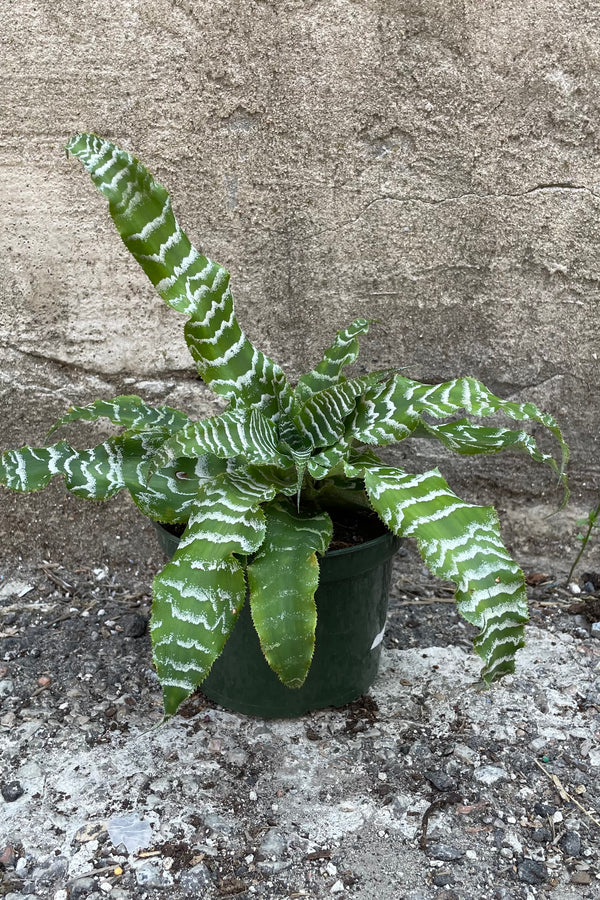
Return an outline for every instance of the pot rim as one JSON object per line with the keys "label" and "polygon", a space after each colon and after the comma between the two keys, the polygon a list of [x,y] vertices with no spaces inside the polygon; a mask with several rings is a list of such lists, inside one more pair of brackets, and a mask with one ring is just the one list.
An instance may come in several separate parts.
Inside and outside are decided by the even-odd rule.
{"label": "pot rim", "polygon": [[327,550],[325,556],[330,557],[337,558],[351,553],[354,554],[363,550],[366,550],[386,541],[393,540],[401,540],[393,532],[387,529],[385,533],[362,543],[352,545],[334,550]]}
{"label": "pot rim", "polygon": [[[323,557],[334,558],[344,557],[344,555],[355,554],[364,550],[368,550],[376,546],[385,542],[400,543],[401,539],[391,531],[387,527],[385,532],[377,537],[361,543],[352,545],[334,550],[327,550]],[[162,531],[175,541],[179,541],[179,537],[164,526],[169,523],[162,523],[157,520],[151,519],[154,526]]]}

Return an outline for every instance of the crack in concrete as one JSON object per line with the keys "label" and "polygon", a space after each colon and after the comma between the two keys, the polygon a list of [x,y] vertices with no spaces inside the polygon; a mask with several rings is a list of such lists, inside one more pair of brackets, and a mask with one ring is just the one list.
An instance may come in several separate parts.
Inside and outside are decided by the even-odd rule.
{"label": "crack in concrete", "polygon": [[439,206],[464,200],[489,200],[518,199],[539,193],[568,191],[588,194],[594,198],[600,198],[600,194],[589,187],[565,182],[566,183],[553,183],[536,185],[522,192],[487,193],[467,192],[454,196],[439,198],[385,195],[369,201],[356,217],[333,228],[328,228],[310,235],[311,238],[316,238],[322,235],[338,231],[344,228],[350,227],[360,220],[370,208],[376,204],[384,202],[403,204],[421,204],[431,206]]}
{"label": "crack in concrete", "polygon": [[160,372],[135,372],[127,370],[108,372],[72,362],[36,351],[25,349],[9,342],[0,342],[0,350],[12,351],[22,356],[50,364],[64,370],[68,370],[71,374],[75,373],[82,377],[95,378],[108,384],[112,382],[119,385],[123,378],[133,377],[138,381],[146,381],[150,380],[167,381],[174,380],[179,382],[202,383],[192,365],[187,369],[160,370]]}

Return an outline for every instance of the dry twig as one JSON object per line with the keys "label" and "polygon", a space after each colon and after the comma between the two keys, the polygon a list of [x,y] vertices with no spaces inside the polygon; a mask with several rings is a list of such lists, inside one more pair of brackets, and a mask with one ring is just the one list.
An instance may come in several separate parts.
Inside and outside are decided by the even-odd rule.
{"label": "dry twig", "polygon": [[552,782],[557,789],[562,800],[573,803],[600,829],[600,821],[575,798],[566,790],[557,775],[551,773],[536,759],[535,761],[538,766],[547,776]]}

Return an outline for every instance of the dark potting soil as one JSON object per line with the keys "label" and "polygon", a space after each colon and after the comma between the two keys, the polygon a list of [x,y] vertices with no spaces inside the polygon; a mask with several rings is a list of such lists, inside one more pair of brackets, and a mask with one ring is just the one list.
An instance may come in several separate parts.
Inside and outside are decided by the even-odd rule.
{"label": "dark potting soil", "polygon": [[[374,511],[366,509],[356,509],[351,511],[339,509],[329,511],[333,524],[333,537],[328,549],[330,551],[343,549],[370,541],[385,534],[387,530],[385,526]],[[176,523],[174,524],[162,524],[163,528],[176,536],[180,537],[185,529],[185,524]]]}
{"label": "dark potting soil", "polygon": [[332,551],[346,548],[368,542],[386,533],[386,526],[382,523],[377,514],[370,510],[355,510],[351,511],[337,510],[330,513],[333,524],[333,537],[328,549]]}

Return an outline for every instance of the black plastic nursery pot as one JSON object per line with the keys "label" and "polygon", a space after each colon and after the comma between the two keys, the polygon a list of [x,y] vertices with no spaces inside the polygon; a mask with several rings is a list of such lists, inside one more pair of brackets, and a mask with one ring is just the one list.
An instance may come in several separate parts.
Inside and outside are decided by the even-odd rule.
{"label": "black plastic nursery pot", "polygon": [[[328,552],[320,561],[320,582],[315,598],[317,609],[317,624],[314,656],[307,679],[300,689],[291,689],[284,686],[265,661],[251,617],[249,601],[245,603],[223,651],[200,688],[206,696],[223,707],[240,713],[270,718],[291,718],[319,708],[343,706],[367,692],[377,674],[386,619],[393,556],[400,545],[400,539],[389,532],[366,543]],[[179,538],[155,522],[161,548],[169,557],[176,551]]]}

